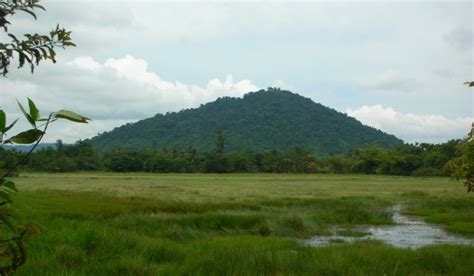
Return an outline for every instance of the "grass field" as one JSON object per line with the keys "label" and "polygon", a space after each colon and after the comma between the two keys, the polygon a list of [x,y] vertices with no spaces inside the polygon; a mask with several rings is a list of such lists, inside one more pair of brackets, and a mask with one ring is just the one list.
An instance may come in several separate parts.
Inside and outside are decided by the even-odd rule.
{"label": "grass field", "polygon": [[349,235],[355,232],[350,230],[358,225],[393,223],[386,211],[391,205],[402,202],[407,208],[405,213],[424,216],[427,221],[443,225],[447,231],[474,238],[474,195],[466,194],[463,186],[446,178],[427,178],[351,175],[288,175],[266,174],[207,175],[199,174],[128,174],[82,173],[78,174],[24,174],[15,180],[21,191],[15,198],[15,212],[18,219],[39,224],[40,232],[27,240],[29,256],[27,264],[18,271],[18,275],[145,275],[228,274],[243,275],[266,274],[353,275],[426,275],[472,275],[474,271],[474,248],[470,246],[438,245],[415,250],[394,248],[375,241],[361,241],[354,244],[339,244],[323,248],[308,248],[296,240],[326,234],[336,225]]}

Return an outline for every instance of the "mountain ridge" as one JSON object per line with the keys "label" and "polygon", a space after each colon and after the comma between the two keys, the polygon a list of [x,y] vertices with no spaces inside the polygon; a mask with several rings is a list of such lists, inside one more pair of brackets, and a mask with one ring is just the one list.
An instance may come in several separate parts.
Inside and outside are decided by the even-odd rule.
{"label": "mountain ridge", "polygon": [[195,108],[161,114],[134,123],[130,123],[98,135],[90,139],[93,147],[99,150],[106,150],[118,148],[134,150],[153,148],[183,149],[191,146],[202,151],[213,151],[215,147],[216,131],[221,128],[225,137],[225,148],[227,152],[242,151],[251,151],[256,152],[272,150],[285,150],[297,147],[308,149],[319,155],[324,155],[334,153],[345,153],[357,148],[374,145],[390,148],[402,145],[403,141],[393,136],[371,127],[364,125],[355,119],[335,110],[317,103],[310,99],[289,91],[270,88],[245,94],[242,98],[223,97]]}

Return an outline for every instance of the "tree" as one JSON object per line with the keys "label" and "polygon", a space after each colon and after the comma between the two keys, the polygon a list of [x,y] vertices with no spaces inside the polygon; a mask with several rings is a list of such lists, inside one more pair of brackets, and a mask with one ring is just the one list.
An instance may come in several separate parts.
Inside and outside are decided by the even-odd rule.
{"label": "tree", "polygon": [[[463,180],[468,192],[474,191],[474,123],[472,123],[471,129],[468,135],[465,139],[463,143],[458,146],[458,152],[460,156],[449,161],[446,165],[447,169],[452,172],[451,173],[452,178],[458,181]],[[469,82],[463,83],[469,87],[474,87],[474,80]]]}
{"label": "tree", "polygon": [[73,145],[68,147],[68,154],[73,157],[75,163],[76,169],[83,171],[89,171],[96,170],[100,169],[101,165],[98,156],[91,146],[91,144],[86,141],[80,140]]}
{"label": "tree", "polygon": [[[26,251],[23,241],[25,234],[29,231],[30,227],[16,227],[12,220],[9,206],[13,203],[10,194],[18,191],[14,182],[7,177],[21,164],[25,162],[44,137],[49,125],[60,118],[81,123],[87,123],[90,119],[73,112],[65,110],[50,113],[48,117],[42,117],[34,102],[28,98],[28,110],[24,108],[22,104],[18,102],[19,107],[26,119],[30,123],[31,128],[8,138],[7,134],[14,126],[18,119],[8,124],[5,112],[0,109],[0,145],[9,144],[34,144],[30,151],[19,160],[9,165],[7,170],[0,178],[0,275],[11,274],[26,262]],[[49,60],[56,62],[54,47],[62,47],[75,46],[70,37],[70,33],[58,26],[47,35],[31,34],[25,34],[23,40],[18,39],[15,35],[8,31],[9,22],[8,17],[20,11],[28,13],[36,19],[35,9],[45,9],[35,0],[0,0],[0,26],[10,41],[0,42],[0,69],[4,77],[8,74],[11,61],[17,56],[19,69],[28,63],[32,73],[41,60]]]}
{"label": "tree", "polygon": [[347,157],[342,155],[330,155],[325,158],[325,162],[328,170],[332,173],[340,173],[340,174],[344,173],[348,173],[351,171],[351,167],[352,163],[350,159],[350,158]]}
{"label": "tree", "polygon": [[474,190],[474,139],[470,139],[462,143],[458,147],[458,152],[460,156],[449,161],[446,166],[451,172],[452,178],[458,181],[463,181],[468,193]]}
{"label": "tree", "polygon": [[222,128],[220,128],[217,130],[216,137],[216,153],[218,154],[222,154],[224,153],[225,143],[225,139],[224,134]]}
{"label": "tree", "polygon": [[447,170],[451,172],[452,178],[458,181],[464,181],[468,193],[474,190],[474,123],[472,123],[471,130],[468,135],[464,140],[464,141],[457,146],[457,153],[460,155],[446,163]]}

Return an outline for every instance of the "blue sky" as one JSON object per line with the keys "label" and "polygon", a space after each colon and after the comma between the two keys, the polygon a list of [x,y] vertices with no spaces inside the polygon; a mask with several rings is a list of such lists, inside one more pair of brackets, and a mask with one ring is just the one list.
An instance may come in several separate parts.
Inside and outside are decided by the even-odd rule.
{"label": "blue sky", "polygon": [[95,119],[89,126],[56,125],[48,134],[49,142],[61,138],[67,142],[87,138],[125,123],[140,120],[158,113],[194,107],[222,96],[240,96],[249,91],[272,86],[288,89],[352,116],[367,124],[397,136],[408,142],[440,142],[464,136],[469,130],[473,117],[473,90],[463,86],[463,82],[474,78],[472,69],[473,39],[473,2],[383,1],[373,2],[351,1],[346,2],[324,1],[289,2],[281,1],[210,2],[110,1],[51,1],[42,1],[48,12],[40,12],[36,22],[26,15],[19,15],[12,19],[12,30],[19,34],[29,32],[45,32],[58,23],[70,30],[78,48],[59,51],[60,61],[54,65],[43,63],[32,76],[25,69],[14,71],[0,83],[0,102],[12,117],[18,115],[13,103],[17,99],[34,98],[45,112],[64,107],[79,111]]}

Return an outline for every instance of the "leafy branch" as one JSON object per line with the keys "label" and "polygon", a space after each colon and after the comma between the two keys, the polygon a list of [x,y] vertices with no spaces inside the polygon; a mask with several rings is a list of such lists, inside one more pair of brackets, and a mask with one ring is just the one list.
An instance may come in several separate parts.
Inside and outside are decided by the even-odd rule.
{"label": "leafy branch", "polygon": [[[0,248],[0,275],[10,274],[26,262],[26,251],[22,240],[28,228],[17,228],[11,222],[9,206],[12,202],[11,194],[17,191],[15,183],[6,178],[19,166],[26,161],[42,140],[50,123],[59,119],[63,119],[86,124],[90,119],[70,111],[62,110],[52,113],[46,118],[41,117],[38,109],[32,100],[28,98],[28,111],[18,102],[20,109],[32,128],[17,134],[5,140],[6,135],[15,125],[18,119],[7,125],[6,115],[4,111],[0,109],[0,146],[7,144],[34,144],[28,153],[20,160],[10,167],[0,179],[0,226],[2,230],[7,229],[7,233],[1,230]],[[37,20],[36,10],[46,10],[43,6],[39,5],[39,0],[0,0],[0,28],[5,34],[7,41],[0,41],[0,74],[6,76],[13,59],[18,58],[18,69],[28,64],[32,73],[42,60],[51,60],[54,64],[56,60],[56,48],[76,47],[71,38],[71,32],[57,26],[48,35],[32,34],[25,34],[20,39],[9,31],[10,22],[8,18],[19,12],[27,13]]]}
{"label": "leafy branch", "polygon": [[18,68],[22,67],[26,64],[28,64],[32,73],[37,65],[38,66],[41,60],[51,60],[54,64],[56,61],[56,55],[55,48],[59,47],[62,48],[77,46],[72,42],[71,36],[71,32],[57,26],[48,35],[32,34],[25,34],[24,39],[20,40],[13,34],[8,31],[8,26],[11,24],[7,17],[13,15],[18,11],[26,12],[36,19],[35,9],[40,9],[45,10],[44,7],[38,4],[39,0],[0,0],[0,26],[9,38],[10,42],[0,42],[0,70],[2,75],[6,77],[12,59],[18,56]]}
{"label": "leafy branch", "polygon": [[[7,125],[6,115],[4,111],[0,109],[0,145],[9,144],[34,144],[26,155],[7,170],[0,179],[0,198],[3,200],[0,205],[3,208],[9,207],[12,202],[11,194],[18,191],[14,182],[6,178],[19,166],[24,163],[40,143],[46,133],[49,125],[57,120],[62,119],[80,123],[87,123],[90,119],[71,111],[65,110],[50,113],[47,118],[42,118],[38,109],[33,101],[28,98],[28,112],[19,101],[18,103],[19,107],[26,119],[30,123],[31,128],[25,131],[19,133],[5,140],[6,135],[15,125],[18,119]],[[13,272],[26,261],[26,251],[23,242],[24,235],[28,230],[28,228],[18,228],[13,225],[11,221],[11,217],[8,212],[0,212],[0,226],[5,226],[10,233],[11,237],[0,241],[0,259],[7,257],[11,260],[6,264],[0,263],[0,275],[8,274]],[[41,125],[37,125],[43,122],[45,122]]]}

